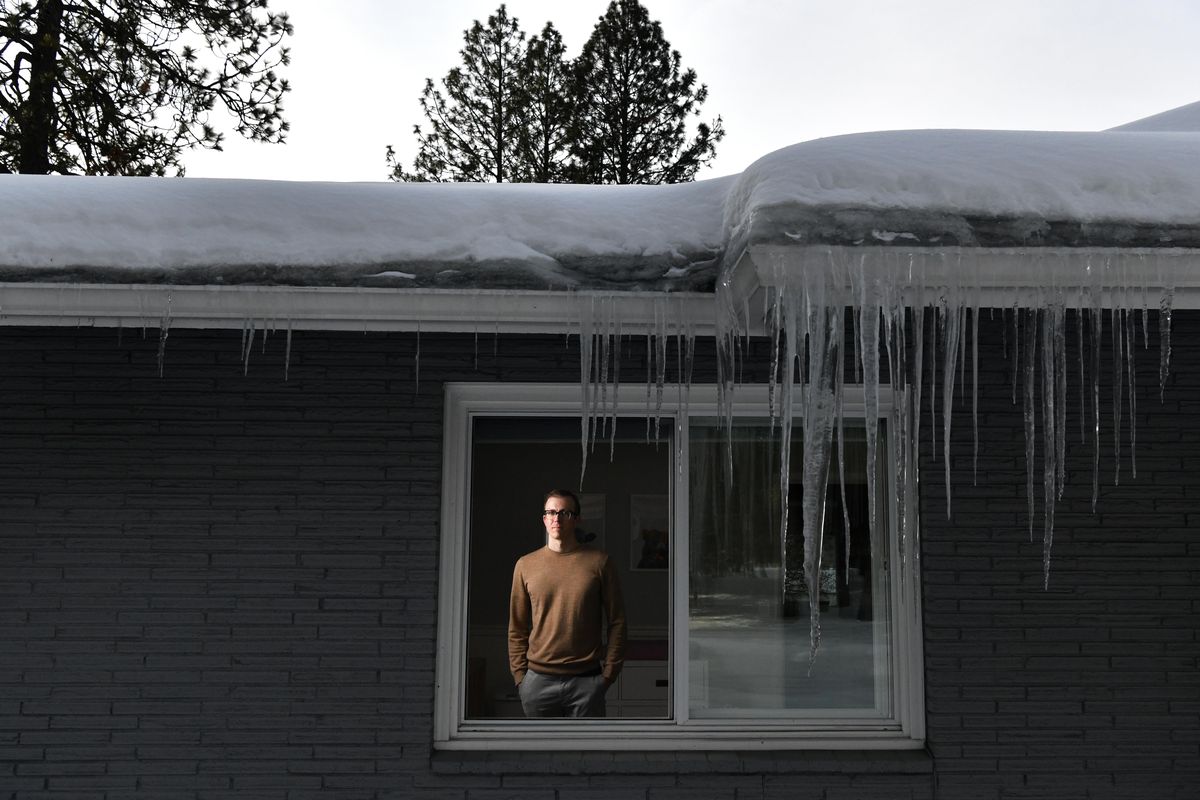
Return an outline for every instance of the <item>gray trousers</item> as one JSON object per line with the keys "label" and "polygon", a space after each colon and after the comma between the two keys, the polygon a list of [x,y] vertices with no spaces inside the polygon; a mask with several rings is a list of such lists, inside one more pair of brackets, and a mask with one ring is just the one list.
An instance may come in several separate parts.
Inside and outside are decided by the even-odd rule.
{"label": "gray trousers", "polygon": [[602,675],[576,676],[559,676],[542,674],[528,669],[518,689],[525,717],[606,717],[605,694],[608,688]]}

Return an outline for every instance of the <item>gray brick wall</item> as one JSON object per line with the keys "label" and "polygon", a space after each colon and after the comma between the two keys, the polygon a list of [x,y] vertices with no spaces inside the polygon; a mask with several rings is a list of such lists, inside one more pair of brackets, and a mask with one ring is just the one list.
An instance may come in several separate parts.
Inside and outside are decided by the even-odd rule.
{"label": "gray brick wall", "polygon": [[[1163,409],[1157,404],[1156,356],[1140,358],[1138,480],[1102,488],[1100,515],[1090,515],[1090,452],[1073,445],[1071,482],[1061,508],[1050,591],[1040,589],[1040,545],[1027,543],[1020,415],[1008,404],[1007,371],[987,353],[981,411],[980,486],[970,487],[970,415],[957,417],[955,520],[944,521],[938,465],[925,463],[925,582],[928,719],[933,775],[927,758],[772,754],[577,755],[569,766],[545,753],[495,764],[430,752],[443,380],[537,380],[578,374],[575,350],[558,337],[503,337],[493,356],[491,335],[480,336],[477,365],[473,336],[421,336],[420,384],[415,383],[413,335],[296,333],[287,383],[281,333],[256,346],[244,376],[239,332],[171,331],[163,378],[157,377],[157,332],[0,328],[0,798],[493,798],[849,798],[1186,797],[1198,777],[1200,680],[1196,679],[1199,545],[1188,529],[1198,483],[1187,396],[1200,380],[1200,354],[1187,352],[1188,315],[1177,315],[1176,372]],[[711,348],[702,347],[696,380],[712,380]],[[640,380],[645,367],[631,354],[628,380]]]}
{"label": "gray brick wall", "polygon": [[942,458],[924,460],[923,489],[924,604],[928,742],[935,761],[937,796],[998,800],[1012,798],[1193,798],[1200,795],[1200,641],[1196,636],[1200,617],[1200,457],[1195,398],[1200,381],[1200,321],[1195,314],[1176,314],[1171,379],[1159,404],[1157,324],[1150,319],[1150,349],[1143,349],[1139,318],[1137,350],[1136,480],[1130,471],[1126,396],[1120,485],[1114,486],[1111,354],[1102,357],[1101,483],[1097,513],[1092,514],[1092,445],[1080,443],[1076,337],[1071,331],[1067,487],[1057,509],[1049,588],[1043,589],[1041,460],[1035,477],[1036,507],[1034,542],[1030,543],[1026,508],[1024,438],[1020,406],[1012,406],[1010,364],[1003,357],[998,319],[983,332],[994,344],[981,350],[978,485],[972,485],[970,403],[963,404],[953,422],[953,519],[946,520]]}

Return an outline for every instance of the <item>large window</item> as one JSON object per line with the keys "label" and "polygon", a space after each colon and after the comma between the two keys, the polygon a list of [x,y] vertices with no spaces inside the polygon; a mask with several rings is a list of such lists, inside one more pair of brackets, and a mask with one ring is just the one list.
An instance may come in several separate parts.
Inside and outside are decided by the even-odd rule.
{"label": "large window", "polygon": [[[780,429],[761,416],[766,400],[740,387],[732,434],[717,414],[714,389],[693,387],[689,400],[646,414],[644,389],[622,388],[619,419],[601,425],[583,470],[578,386],[462,384],[447,386],[435,739],[440,748],[595,749],[912,747],[923,739],[916,565],[900,563],[885,470],[878,470],[878,520],[873,533],[868,522],[865,432],[861,405],[846,407],[844,464],[834,464],[826,497],[819,590],[810,598],[803,570],[806,547],[795,510],[786,536],[780,535],[783,492],[794,510],[800,507],[799,457],[785,486],[779,475]],[[607,719],[525,719],[507,666],[507,597],[515,559],[545,544],[538,507],[547,488],[578,485],[582,471],[583,534],[615,562],[625,598],[628,640],[624,671],[609,692]],[[811,659],[810,609],[820,609],[820,648]],[[889,430],[882,419],[880,464],[886,463]]]}

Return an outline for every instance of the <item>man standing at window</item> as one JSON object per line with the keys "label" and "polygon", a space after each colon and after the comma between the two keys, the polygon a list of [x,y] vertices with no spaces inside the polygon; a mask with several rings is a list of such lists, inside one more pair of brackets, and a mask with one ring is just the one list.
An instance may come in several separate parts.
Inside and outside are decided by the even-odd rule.
{"label": "man standing at window", "polygon": [[[526,717],[605,717],[605,693],[622,668],[625,640],[625,613],[615,568],[605,552],[577,540],[576,527],[581,515],[578,497],[567,489],[553,489],[544,498],[542,516],[547,535],[547,545],[518,559],[514,571],[510,601],[509,640],[510,665]],[[607,647],[601,640],[607,623]]]}

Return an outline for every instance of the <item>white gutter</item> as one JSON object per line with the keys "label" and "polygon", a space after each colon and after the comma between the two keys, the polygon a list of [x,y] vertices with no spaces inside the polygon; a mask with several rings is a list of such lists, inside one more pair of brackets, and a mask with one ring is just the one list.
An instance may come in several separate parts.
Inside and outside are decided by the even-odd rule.
{"label": "white gutter", "polygon": [[[714,335],[716,314],[714,295],[704,293],[423,289],[416,288],[56,283],[0,282],[0,326],[159,327],[167,317],[171,327],[241,329],[249,323],[259,328],[310,330],[549,333],[577,330],[582,320],[619,319],[626,333],[686,322],[697,336]],[[800,282],[808,270],[827,269],[848,288],[862,274],[884,277],[919,301],[921,291],[953,286],[975,294],[981,307],[1043,304],[1046,291],[1060,291],[1067,305],[1085,304],[1084,291],[1091,291],[1107,308],[1117,304],[1158,306],[1158,297],[1170,289],[1174,309],[1200,309],[1200,250],[1176,248],[955,248],[886,246],[752,245],[741,256],[725,283],[732,303],[757,309],[759,292]],[[761,320],[755,320],[751,334],[762,333]]]}
{"label": "white gutter", "polygon": [[752,245],[744,252],[725,283],[736,303],[764,289],[798,285],[814,270],[828,270],[834,282],[846,290],[862,279],[880,279],[901,291],[909,302],[929,303],[929,292],[944,288],[959,288],[972,297],[977,290],[980,307],[1040,306],[1046,302],[1048,292],[1060,293],[1067,306],[1086,305],[1085,292],[1100,298],[1104,305],[1140,305],[1144,296],[1151,307],[1158,308],[1158,298],[1169,290],[1173,309],[1200,309],[1200,250],[1181,248],[1004,248],[896,246]]}
{"label": "white gutter", "polygon": [[690,293],[404,289],[361,287],[324,287],[47,283],[0,283],[0,326],[159,327],[168,317],[170,327],[242,329],[247,323],[259,328],[310,330],[548,333],[577,329],[585,314],[601,320],[608,309],[614,309],[625,332],[655,328],[667,321],[688,321],[699,336],[713,335],[715,311],[712,294]]}

